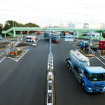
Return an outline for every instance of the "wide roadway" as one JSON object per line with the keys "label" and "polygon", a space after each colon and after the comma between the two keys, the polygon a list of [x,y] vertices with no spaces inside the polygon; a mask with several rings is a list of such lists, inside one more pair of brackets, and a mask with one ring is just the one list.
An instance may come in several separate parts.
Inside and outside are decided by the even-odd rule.
{"label": "wide roadway", "polygon": [[42,40],[38,42],[38,46],[36,47],[30,47],[30,50],[17,62],[14,61],[8,58],[4,59],[0,64],[0,105],[44,105],[45,92],[46,82],[46,71],[47,67],[48,53],[48,42]]}
{"label": "wide roadway", "polygon": [[[75,46],[75,44],[67,42],[65,42],[62,40],[63,41],[59,44],[53,44],[52,51],[53,51],[54,61],[55,78],[56,90],[56,105],[104,105],[105,103],[105,93],[96,93],[90,94],[85,92],[81,87],[81,86],[76,79],[73,73],[67,69],[66,60],[67,57],[69,57],[69,51],[70,49],[74,49],[79,48]],[[90,59],[91,65],[96,66],[101,66],[105,68],[105,66],[99,61],[95,58],[92,58]]]}
{"label": "wide roadway", "polygon": [[[31,47],[29,51],[17,62],[14,61],[10,59],[6,59],[1,63],[0,64],[0,105],[44,105],[45,94],[46,80],[46,72],[48,56],[48,41],[42,40],[40,40],[37,47]],[[58,44],[52,43],[52,50],[54,59],[54,63],[56,91],[56,105],[104,105],[105,101],[105,93],[101,93],[89,94],[83,91],[83,90],[80,85],[77,81],[75,77],[72,72],[67,69],[66,60],[66,59],[69,55],[69,50],[79,48],[72,43],[66,42],[62,40],[60,44]],[[105,66],[101,64],[101,62],[94,58],[92,58],[91,60],[90,58],[91,64],[92,65],[102,65],[103,67]]]}

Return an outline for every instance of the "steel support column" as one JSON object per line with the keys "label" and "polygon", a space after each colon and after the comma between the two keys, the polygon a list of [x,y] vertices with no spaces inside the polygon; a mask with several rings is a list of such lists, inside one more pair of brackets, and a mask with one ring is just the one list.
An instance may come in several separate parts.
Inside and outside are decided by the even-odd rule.
{"label": "steel support column", "polygon": [[77,31],[77,33],[76,37],[78,38],[79,34],[79,31]]}
{"label": "steel support column", "polygon": [[102,32],[100,32],[100,36],[99,40],[103,39],[102,38]]}
{"label": "steel support column", "polygon": [[6,34],[5,32],[5,36],[6,38]]}
{"label": "steel support column", "polygon": [[16,35],[16,31],[14,29],[13,31],[13,37],[17,36]]}

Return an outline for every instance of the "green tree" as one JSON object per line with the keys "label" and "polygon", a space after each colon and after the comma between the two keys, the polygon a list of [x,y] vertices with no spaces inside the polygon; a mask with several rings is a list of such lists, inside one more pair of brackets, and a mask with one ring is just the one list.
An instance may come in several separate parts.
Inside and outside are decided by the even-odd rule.
{"label": "green tree", "polygon": [[3,25],[0,23],[0,34],[2,34]]}
{"label": "green tree", "polygon": [[27,27],[39,27],[39,25],[32,23],[28,23],[23,26]]}
{"label": "green tree", "polygon": [[7,20],[9,21],[6,21],[5,26],[4,24],[3,30],[6,30],[12,27],[39,27],[39,25],[33,23],[29,23],[25,24],[19,23],[15,21],[11,20]]}
{"label": "green tree", "polygon": [[8,20],[8,22],[7,20],[4,26],[3,30],[6,30],[12,27],[14,26],[12,25],[14,25],[12,20]]}
{"label": "green tree", "polygon": [[104,31],[102,35],[103,37],[104,39],[105,37],[105,33]]}

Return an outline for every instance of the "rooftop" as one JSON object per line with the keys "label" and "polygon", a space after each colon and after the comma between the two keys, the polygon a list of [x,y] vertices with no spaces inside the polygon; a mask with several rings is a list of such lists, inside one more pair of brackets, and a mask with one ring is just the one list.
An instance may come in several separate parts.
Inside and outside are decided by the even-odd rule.
{"label": "rooftop", "polygon": [[105,73],[105,69],[103,67],[99,66],[94,66],[90,67],[85,67],[88,72],[91,73]]}
{"label": "rooftop", "polygon": [[82,61],[89,61],[89,59],[80,52],[77,50],[70,50],[71,53],[77,58]]}

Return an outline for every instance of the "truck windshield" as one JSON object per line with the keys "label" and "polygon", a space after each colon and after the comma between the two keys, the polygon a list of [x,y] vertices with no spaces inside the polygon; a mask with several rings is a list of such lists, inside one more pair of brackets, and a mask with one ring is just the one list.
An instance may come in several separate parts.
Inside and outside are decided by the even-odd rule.
{"label": "truck windshield", "polygon": [[84,73],[88,80],[93,81],[105,81],[105,73],[88,73],[85,69]]}
{"label": "truck windshield", "polygon": [[95,74],[94,73],[90,74],[88,73],[86,77],[90,80],[93,81],[105,81],[105,73]]}

